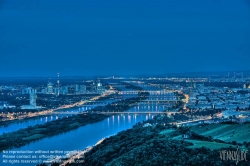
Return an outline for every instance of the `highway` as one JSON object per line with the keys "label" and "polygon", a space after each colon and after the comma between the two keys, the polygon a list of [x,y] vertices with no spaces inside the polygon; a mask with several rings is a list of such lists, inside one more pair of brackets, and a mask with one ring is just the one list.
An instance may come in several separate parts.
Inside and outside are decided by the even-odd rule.
{"label": "highway", "polygon": [[[54,114],[54,112],[68,108],[73,108],[73,107],[85,105],[87,103],[92,102],[96,102],[99,98],[107,96],[109,94],[104,94],[93,98],[89,100],[79,101],[81,102],[75,102],[77,103],[61,106],[59,107],[54,109],[50,109],[42,111],[31,113],[33,112],[25,113],[15,113],[1,114],[4,118],[3,117],[2,121],[13,120],[19,120],[24,119],[30,117],[34,117],[46,115]],[[14,117],[15,115],[19,115],[15,117]],[[91,106],[90,104],[89,106]]]}

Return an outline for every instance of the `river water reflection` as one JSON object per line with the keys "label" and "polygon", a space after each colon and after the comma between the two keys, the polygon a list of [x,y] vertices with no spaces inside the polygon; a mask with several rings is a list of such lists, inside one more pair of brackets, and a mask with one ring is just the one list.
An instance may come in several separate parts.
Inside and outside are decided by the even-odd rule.
{"label": "river water reflection", "polygon": [[[57,150],[64,151],[83,150],[88,146],[92,146],[101,139],[108,136],[114,135],[121,131],[131,128],[134,124],[153,118],[156,114],[117,114],[103,120],[99,122],[80,127],[77,129],[51,137],[47,137],[43,139],[33,142],[22,147],[18,148],[11,149],[11,151],[19,150],[26,151],[24,150],[35,151],[41,150],[48,151],[53,151]],[[0,132],[5,132],[12,131],[16,130],[20,128],[24,128],[30,125],[41,124],[45,123],[48,121],[57,120],[55,119],[60,118],[64,115],[53,115],[55,116],[50,116],[46,118],[46,117],[34,120],[30,120],[26,122],[12,124],[6,128],[8,129],[0,128]],[[143,112],[148,111],[153,112],[157,112],[165,110],[168,106],[168,104],[156,104],[143,102],[138,105],[131,108],[126,112]],[[84,106],[81,108],[70,111],[74,112],[81,111],[79,112],[88,110],[89,106]],[[3,161],[2,154],[0,154],[0,161]],[[36,165],[34,164],[20,164],[17,165]],[[4,165],[14,165],[9,163]]]}
{"label": "river water reflection", "polygon": [[[137,115],[131,114],[129,115],[114,115],[99,122],[80,127],[80,128],[58,135],[52,137],[48,137],[41,140],[36,141],[22,147],[18,148],[10,149],[13,151],[19,150],[26,151],[24,150],[35,151],[41,150],[48,151],[54,151],[56,150],[65,151],[82,150],[89,146],[93,145],[101,139],[108,136],[114,135],[121,131],[131,128],[135,124],[144,120],[150,119],[154,117],[154,114],[148,115],[143,114]],[[4,154],[0,154],[0,161],[3,161],[2,155]],[[19,164],[17,165],[35,165],[33,164]],[[9,163],[4,165],[14,165]]]}

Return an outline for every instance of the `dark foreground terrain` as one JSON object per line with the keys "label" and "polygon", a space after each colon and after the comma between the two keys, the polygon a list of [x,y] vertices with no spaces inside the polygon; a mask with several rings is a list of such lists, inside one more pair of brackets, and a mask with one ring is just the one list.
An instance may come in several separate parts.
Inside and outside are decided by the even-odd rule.
{"label": "dark foreground terrain", "polygon": [[[219,165],[217,166],[226,165],[236,165],[236,160],[223,160],[220,153],[222,150],[231,151],[236,151],[239,145],[239,150],[246,152],[246,157],[247,161],[238,161],[237,165],[243,165],[248,166],[250,158],[249,152],[250,142],[245,141],[242,143],[237,143],[236,141],[228,142],[208,136],[198,134],[194,132],[196,128],[200,128],[200,132],[204,128],[207,132],[211,128],[214,132],[214,126],[210,126],[204,124],[193,127],[182,127],[178,128],[175,126],[167,125],[163,123],[167,118],[158,117],[153,120],[137,124],[131,129],[121,132],[116,135],[106,139],[100,144],[96,146],[90,151],[81,159],[85,161],[85,163],[79,164],[67,164],[72,165],[104,166],[102,165],[113,166],[121,166],[144,165],[149,166],[153,165],[157,166],[166,165],[201,165],[206,166]],[[238,125],[232,124],[220,124],[225,126],[231,125],[231,128],[238,127]],[[249,136],[250,138],[249,124],[241,124],[248,128]],[[146,127],[146,123],[152,124]],[[186,139],[182,137],[189,137]]]}

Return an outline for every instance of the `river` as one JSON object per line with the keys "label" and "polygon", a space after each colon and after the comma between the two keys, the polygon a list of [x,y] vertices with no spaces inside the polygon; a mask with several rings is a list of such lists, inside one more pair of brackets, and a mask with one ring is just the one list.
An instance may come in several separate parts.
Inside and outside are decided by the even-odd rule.
{"label": "river", "polygon": [[[21,151],[19,150],[26,151],[26,150],[33,151],[43,150],[46,151],[57,151],[55,150],[64,151],[82,150],[89,146],[93,145],[101,139],[108,136],[114,135],[121,131],[128,129],[138,122],[149,119],[154,117],[154,114],[148,115],[135,115],[114,115],[102,121],[95,123],[86,125],[74,130],[61,134],[52,137],[48,137],[31,143],[19,148],[10,149],[13,151]],[[0,161],[3,161],[3,155],[5,154],[0,154]],[[15,163],[21,165],[35,165],[33,164],[27,164]],[[14,165],[8,162],[8,163],[2,165]],[[50,155],[47,152],[46,155]]]}
{"label": "river", "polygon": [[[26,145],[19,148],[14,148],[8,151],[25,151],[27,150],[32,151],[36,151],[40,150],[45,151],[64,151],[62,152],[77,150],[82,150],[89,146],[93,145],[101,139],[108,136],[114,135],[121,131],[131,128],[135,124],[152,118],[156,115],[152,114],[148,115],[144,114],[126,114],[124,115],[114,115],[99,122],[80,127],[77,129],[64,133],[54,136],[45,138],[31,143]],[[168,107],[168,105],[156,104],[150,104],[143,102],[127,111],[134,112],[148,111],[155,112],[162,111]],[[21,124],[14,124],[7,127],[10,132],[12,128],[21,126],[22,127],[29,125],[33,125],[41,123],[46,123],[46,119],[48,121],[55,120],[58,116],[51,116],[53,117],[41,118],[43,119],[29,120]],[[20,163],[20,160],[16,158],[10,159],[3,157],[5,155],[10,155],[1,153],[0,156],[0,161],[4,161],[0,165],[22,165],[26,166],[35,164]],[[39,161],[39,155],[43,155],[39,153],[35,155],[38,158],[33,158],[32,161]],[[83,107],[78,109],[70,111],[80,111],[88,109]],[[31,156],[26,155],[30,158],[24,159],[28,161],[31,160]],[[13,157],[19,157],[16,153]],[[15,160],[19,161],[19,163],[15,163]],[[152,99],[157,96],[151,96]],[[0,130],[5,132],[8,130]],[[46,153],[45,155],[50,155]],[[41,159],[42,161],[46,159]],[[165,96],[158,96],[161,97]]]}

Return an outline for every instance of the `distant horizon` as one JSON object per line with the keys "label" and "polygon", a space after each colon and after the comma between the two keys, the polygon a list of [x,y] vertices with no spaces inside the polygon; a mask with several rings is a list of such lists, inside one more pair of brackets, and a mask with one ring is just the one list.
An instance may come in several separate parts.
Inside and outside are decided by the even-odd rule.
{"label": "distant horizon", "polygon": [[[188,72],[179,72],[160,74],[140,74],[120,75],[116,74],[116,75],[109,74],[111,75],[104,74],[102,75],[61,75],[64,73],[60,73],[60,74],[60,78],[73,77],[88,77],[86,78],[93,77],[97,78],[100,77],[138,77],[148,77],[155,76],[159,77],[166,76],[186,76],[190,75],[191,76],[195,76],[193,75],[199,76],[199,74],[205,76],[203,75],[209,76],[218,74],[219,75],[226,74],[230,73],[231,78],[234,74],[234,72],[237,74],[239,74],[235,76],[238,76],[242,73],[248,75],[246,76],[250,76],[250,69],[248,70],[229,71],[206,71]],[[47,76],[33,76],[35,75],[27,76],[0,76],[0,78],[58,78],[57,75],[57,73],[56,72],[54,76],[51,75]]]}

